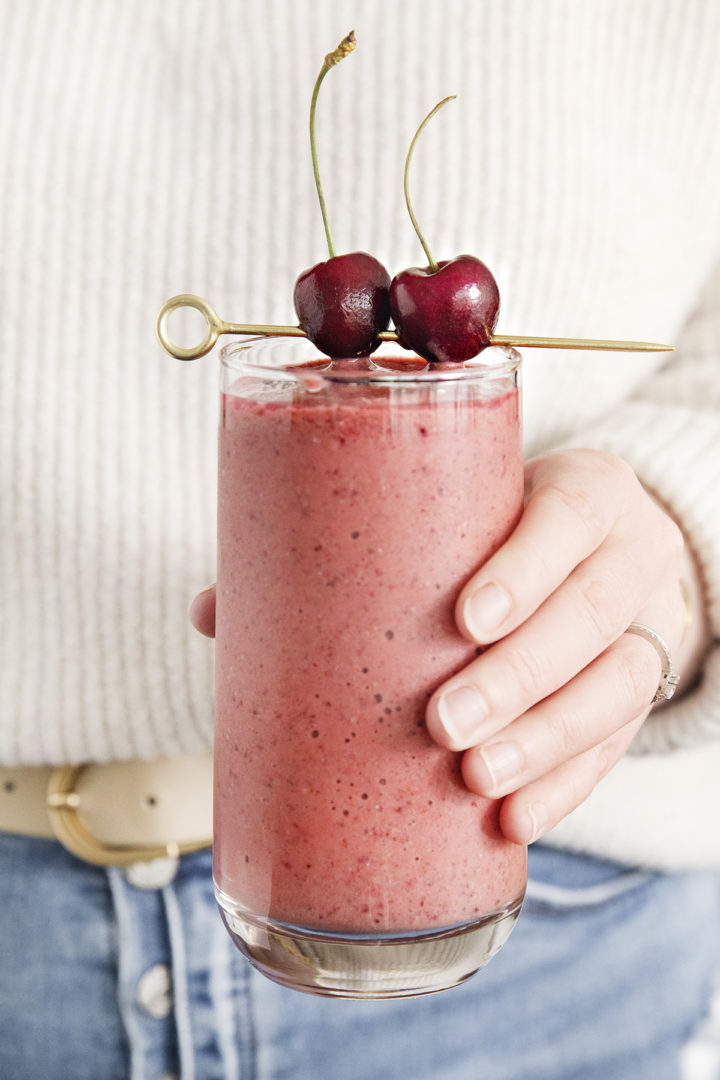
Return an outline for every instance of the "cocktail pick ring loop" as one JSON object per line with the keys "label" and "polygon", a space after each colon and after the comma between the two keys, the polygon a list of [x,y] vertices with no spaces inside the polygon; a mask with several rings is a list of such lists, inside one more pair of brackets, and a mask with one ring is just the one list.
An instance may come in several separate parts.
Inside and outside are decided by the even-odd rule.
{"label": "cocktail pick ring loop", "polygon": [[[232,334],[248,336],[275,336],[306,337],[306,333],[297,326],[262,324],[240,324],[226,322],[220,318],[211,304],[203,298],[194,294],[178,294],[165,302],[159,312],[156,321],[156,336],[161,346],[173,357],[182,360],[192,360],[204,355],[212,349],[220,335]],[[198,311],[206,319],[207,329],[205,336],[197,346],[181,347],[170,339],[167,325],[169,316],[173,311],[187,306]]]}
{"label": "cocktail pick ring loop", "polygon": [[[181,360],[191,360],[204,355],[212,349],[221,333],[227,332],[225,323],[220,319],[212,305],[202,297],[192,294],[179,294],[167,300],[160,310],[156,322],[156,333],[159,343],[171,356]],[[205,319],[207,326],[206,334],[198,345],[190,347],[181,347],[170,339],[168,331],[168,320],[173,311],[185,307],[196,309]]]}

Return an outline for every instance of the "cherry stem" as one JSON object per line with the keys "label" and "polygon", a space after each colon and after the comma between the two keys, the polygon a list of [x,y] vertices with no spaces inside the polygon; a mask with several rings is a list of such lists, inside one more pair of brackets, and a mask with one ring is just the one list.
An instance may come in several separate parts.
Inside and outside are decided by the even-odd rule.
{"label": "cherry stem", "polygon": [[319,90],[323,80],[328,71],[338,63],[355,48],[356,40],[354,31],[350,31],[333,52],[327,54],[314,86],[310,109],[310,139],[311,153],[315,183],[319,201],[330,257],[335,257],[335,250],[330,230],[324,196],[319,171],[316,148],[315,129],[315,116],[316,106]]}
{"label": "cherry stem", "polygon": [[433,273],[437,271],[439,267],[433,256],[421,231],[412,207],[409,192],[409,166],[416,143],[420,135],[433,116],[449,101],[455,99],[456,95],[449,95],[437,104],[426,116],[416,131],[411,142],[405,161],[404,176],[404,191],[406,204],[413,226],[425,252],[430,268]]}

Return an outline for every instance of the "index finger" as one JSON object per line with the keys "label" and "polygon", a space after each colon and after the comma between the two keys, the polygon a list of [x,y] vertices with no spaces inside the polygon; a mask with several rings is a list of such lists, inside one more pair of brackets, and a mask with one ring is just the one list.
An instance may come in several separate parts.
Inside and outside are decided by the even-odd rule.
{"label": "index finger", "polygon": [[506,542],[465,585],[458,598],[455,615],[458,628],[468,639],[481,644],[495,641],[520,625],[563,583],[573,569],[601,545],[625,504],[629,478],[638,483],[632,471],[619,459],[597,451],[557,451],[526,463],[526,488],[530,493],[524,512],[515,530]]}

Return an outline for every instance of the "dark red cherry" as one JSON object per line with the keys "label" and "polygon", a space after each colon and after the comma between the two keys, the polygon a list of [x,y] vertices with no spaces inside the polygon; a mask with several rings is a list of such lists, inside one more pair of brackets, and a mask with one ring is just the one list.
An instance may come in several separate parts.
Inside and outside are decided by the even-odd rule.
{"label": "dark red cherry", "polygon": [[294,301],[300,327],[320,350],[333,358],[353,358],[373,352],[379,346],[378,333],[389,325],[389,296],[390,276],[379,261],[365,252],[355,252],[337,256],[332,238],[319,171],[315,135],[315,111],[320,86],[327,73],[355,48],[355,33],[351,30],[333,52],[327,54],[315,83],[310,106],[310,144],[315,182],[330,258],[303,272],[295,282]]}
{"label": "dark red cherry", "polygon": [[300,326],[319,350],[331,357],[354,357],[370,353],[380,345],[377,334],[388,327],[390,316],[390,275],[379,261],[365,252],[354,252],[333,257],[312,267],[301,274],[296,281],[294,291],[294,303]]}
{"label": "dark red cherry", "polygon": [[488,345],[497,322],[500,299],[497,283],[489,269],[475,256],[461,255],[451,260],[438,262],[437,269],[412,267],[397,274],[390,285],[390,303],[391,313],[402,344],[430,361],[446,361],[461,362],[474,356]]}
{"label": "dark red cherry", "polygon": [[420,135],[430,120],[454,95],[443,99],[427,114],[413,136],[405,161],[404,178],[405,199],[410,218],[430,264],[424,268],[414,267],[397,274],[391,284],[390,299],[391,311],[401,343],[430,361],[447,362],[461,362],[475,355],[489,344],[497,321],[500,300],[498,286],[491,272],[479,259],[470,255],[461,255],[449,261],[436,263],[421,231],[412,207],[409,191],[409,168],[414,149]]}

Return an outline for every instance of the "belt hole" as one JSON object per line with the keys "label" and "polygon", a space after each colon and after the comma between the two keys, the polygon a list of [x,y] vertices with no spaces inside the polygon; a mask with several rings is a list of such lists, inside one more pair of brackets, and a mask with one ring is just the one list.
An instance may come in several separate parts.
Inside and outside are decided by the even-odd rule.
{"label": "belt hole", "polygon": [[4,791],[9,794],[13,793],[16,789],[16,782],[13,780],[6,780],[3,785]]}

